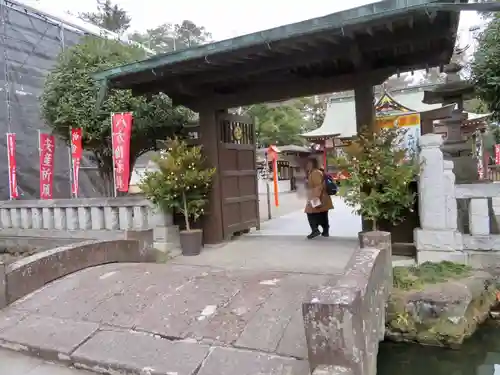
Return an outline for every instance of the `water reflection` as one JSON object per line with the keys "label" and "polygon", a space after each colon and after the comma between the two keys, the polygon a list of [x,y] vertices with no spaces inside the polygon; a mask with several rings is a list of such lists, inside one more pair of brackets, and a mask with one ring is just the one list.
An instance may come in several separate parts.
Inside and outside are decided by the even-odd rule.
{"label": "water reflection", "polygon": [[379,350],[377,375],[475,375],[500,375],[500,328],[484,326],[475,333],[473,337],[466,341],[460,350],[454,350],[414,345],[387,343],[382,343]]}

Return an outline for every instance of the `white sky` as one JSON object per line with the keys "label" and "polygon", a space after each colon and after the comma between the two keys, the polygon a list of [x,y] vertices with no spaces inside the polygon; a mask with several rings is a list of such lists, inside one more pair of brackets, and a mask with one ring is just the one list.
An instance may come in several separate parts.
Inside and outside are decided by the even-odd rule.
{"label": "white sky", "polygon": [[[112,1],[127,10],[132,19],[132,26],[130,31],[143,31],[164,23],[179,23],[186,18],[198,25],[205,26],[216,41],[246,34],[325,15],[354,7],[377,2],[368,0],[307,0],[306,2],[277,0],[248,0],[244,1],[214,0],[207,1],[203,0],[117,0]],[[85,11],[93,11],[96,7],[96,0],[18,0],[26,4],[35,6],[56,16],[63,14],[68,11],[74,14]],[[480,19],[475,12],[462,12],[461,21],[461,42],[465,44],[470,43],[470,35],[469,28],[480,23]]]}

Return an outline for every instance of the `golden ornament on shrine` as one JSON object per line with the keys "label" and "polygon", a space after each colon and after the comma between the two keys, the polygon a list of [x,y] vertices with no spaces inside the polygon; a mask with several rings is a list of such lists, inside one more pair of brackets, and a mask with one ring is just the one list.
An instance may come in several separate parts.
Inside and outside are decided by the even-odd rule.
{"label": "golden ornament on shrine", "polygon": [[236,141],[240,141],[242,138],[242,130],[240,126],[239,125],[235,125],[237,126],[233,129],[233,136]]}

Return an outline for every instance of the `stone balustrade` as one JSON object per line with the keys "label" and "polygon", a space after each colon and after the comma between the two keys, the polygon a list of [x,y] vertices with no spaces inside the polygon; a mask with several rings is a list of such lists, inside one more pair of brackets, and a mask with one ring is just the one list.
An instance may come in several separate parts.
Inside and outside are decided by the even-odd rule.
{"label": "stone balustrade", "polygon": [[[456,199],[468,200],[468,217],[468,230],[470,235],[476,235],[483,236],[493,234],[493,229],[491,226],[491,218],[490,213],[492,213],[496,216],[500,215],[500,185],[492,183],[481,183],[477,184],[464,184],[456,185]],[[489,200],[491,200],[492,206],[492,212],[490,212],[489,205]]]}
{"label": "stone balustrade", "polygon": [[63,245],[87,239],[106,240],[127,239],[129,233],[154,229],[155,247],[170,251],[178,246],[178,229],[173,226],[172,215],[167,215],[155,209],[151,203],[143,197],[133,196],[113,198],[88,198],[72,199],[0,201],[0,245],[11,246],[18,244],[25,246],[30,246],[40,249]]}
{"label": "stone balustrade", "polygon": [[452,161],[445,160],[441,148],[443,142],[440,136],[436,134],[428,134],[421,137],[420,142],[420,159],[422,166],[419,183],[419,210],[421,227],[415,230],[415,243],[417,250],[417,260],[419,264],[427,261],[436,262],[445,260],[468,264],[478,268],[487,267],[500,262],[500,229],[498,224],[500,220],[500,184],[488,182],[481,183],[461,184],[455,184],[454,165]]}
{"label": "stone balustrade", "polygon": [[151,203],[142,197],[121,197],[119,198],[94,198],[72,199],[40,200],[27,200],[5,201],[0,202],[0,229],[5,230],[66,230],[70,231],[83,230],[108,230],[112,231],[121,230],[138,230],[150,228],[151,214]]}

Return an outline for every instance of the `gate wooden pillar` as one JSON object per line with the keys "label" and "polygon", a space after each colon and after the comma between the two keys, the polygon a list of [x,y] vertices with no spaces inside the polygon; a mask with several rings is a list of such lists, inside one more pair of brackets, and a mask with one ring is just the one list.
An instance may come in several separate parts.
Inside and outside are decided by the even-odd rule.
{"label": "gate wooden pillar", "polygon": [[210,166],[215,167],[216,171],[214,176],[212,188],[209,197],[209,201],[207,209],[208,213],[204,218],[203,227],[204,244],[215,244],[223,242],[224,238],[222,211],[222,191],[220,181],[219,154],[220,141],[220,127],[218,123],[218,114],[226,111],[219,111],[212,109],[204,109],[199,111],[199,127],[201,144],[203,148],[203,152]]}
{"label": "gate wooden pillar", "polygon": [[369,84],[364,84],[366,85],[359,86],[355,88],[355,112],[356,116],[357,132],[361,132],[360,131],[362,127],[366,126],[374,132],[375,126],[375,99],[373,85]]}
{"label": "gate wooden pillar", "polygon": [[[375,131],[375,122],[376,118],[375,111],[375,99],[373,85],[369,84],[366,84],[355,87],[355,106],[356,122],[357,134],[361,131],[363,127],[368,127],[372,132]],[[362,230],[367,231],[371,230],[371,221],[368,221],[362,218]]]}

